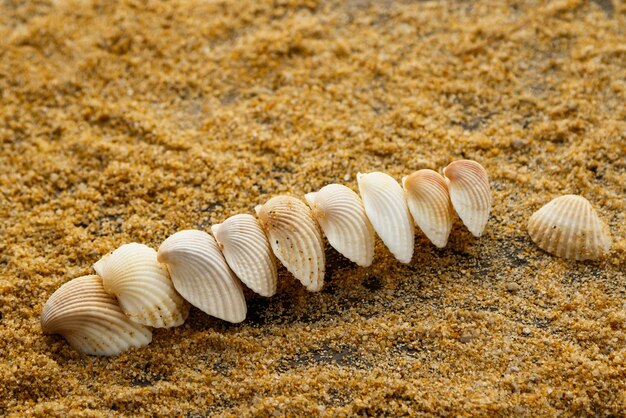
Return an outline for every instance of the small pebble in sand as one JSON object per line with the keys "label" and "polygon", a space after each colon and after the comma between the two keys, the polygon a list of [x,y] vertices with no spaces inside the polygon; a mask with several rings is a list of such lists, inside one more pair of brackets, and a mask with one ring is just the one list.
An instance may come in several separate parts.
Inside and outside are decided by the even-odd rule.
{"label": "small pebble in sand", "polygon": [[507,283],[506,284],[506,289],[508,292],[515,293],[519,291],[520,287],[517,283],[513,282],[509,282]]}
{"label": "small pebble in sand", "polygon": [[466,331],[460,336],[460,341],[463,343],[469,343],[473,338],[472,332]]}
{"label": "small pebble in sand", "polygon": [[526,336],[530,335],[531,333],[531,332],[530,328],[526,327],[525,326],[522,330],[522,334]]}
{"label": "small pebble in sand", "polygon": [[528,144],[528,139],[516,138],[511,141],[511,145],[514,149],[518,150],[524,147]]}

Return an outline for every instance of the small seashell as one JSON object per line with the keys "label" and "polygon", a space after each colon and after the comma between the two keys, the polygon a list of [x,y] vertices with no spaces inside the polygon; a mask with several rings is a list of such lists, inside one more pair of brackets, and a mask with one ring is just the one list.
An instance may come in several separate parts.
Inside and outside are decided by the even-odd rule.
{"label": "small seashell", "polygon": [[454,212],[445,180],[439,173],[428,169],[421,169],[402,179],[402,183],[407,195],[407,203],[411,214],[415,222],[433,244],[440,248],[445,248],[454,220]]}
{"label": "small seashell", "polygon": [[357,194],[347,187],[339,184],[331,184],[323,187],[319,192],[306,194],[305,199],[311,208],[314,216],[320,225],[331,246],[346,257],[361,266],[370,266],[373,260],[375,237],[373,229],[367,217],[361,200]]}
{"label": "small seashell", "polygon": [[133,347],[141,347],[150,343],[152,339],[152,334],[149,328],[132,321],[124,314],[114,297],[105,292],[101,278],[96,275],[89,275],[74,279],[64,284],[52,294],[44,306],[41,315],[41,323],[44,334],[61,334],[74,349],[86,354],[104,356],[116,355]]}
{"label": "small seashell", "polygon": [[271,199],[263,205],[256,206],[256,211],[261,225],[267,233],[273,252],[285,267],[310,291],[319,291],[323,287],[325,268],[325,256],[321,233],[310,209],[307,205],[298,199],[288,196],[278,196]]}
{"label": "small seashell", "polygon": [[246,316],[247,308],[241,285],[229,268],[214,238],[205,232],[197,230],[184,230],[174,234],[166,239],[159,248],[158,255],[158,260],[166,265],[176,289],[189,302],[209,315],[234,323],[242,322]]}
{"label": "small seashell", "polygon": [[157,260],[157,255],[156,251],[142,244],[131,243],[123,245],[111,253],[103,257],[93,265],[94,270],[102,279],[105,291],[117,297],[121,309],[134,321],[144,325],[161,328],[169,328],[183,324],[189,312],[189,306],[181,296],[176,291],[164,267]]}
{"label": "small seashell", "polygon": [[393,255],[402,263],[410,263],[413,254],[414,244],[414,227],[411,221],[403,190],[396,180],[382,172],[358,173],[357,178],[358,185],[367,215],[376,232]]}
{"label": "small seashell", "polygon": [[611,245],[611,238],[607,226],[602,221],[588,200],[581,196],[575,195],[564,195],[554,199],[535,212],[530,218],[528,224],[528,231],[533,241],[542,249],[559,257],[578,260],[597,259],[609,252]]}
{"label": "small seashell", "polygon": [[229,218],[221,224],[215,224],[210,228],[229,266],[239,279],[255,292],[263,296],[270,297],[276,293],[277,279],[277,270],[273,254],[267,238],[257,219],[253,216],[248,214],[239,214]]}
{"label": "small seashell", "polygon": [[447,180],[450,197],[453,207],[469,231],[476,237],[481,237],[490,214],[492,201],[489,182],[487,174],[485,170],[478,162],[470,160],[459,160],[449,164],[443,171],[443,173]]}

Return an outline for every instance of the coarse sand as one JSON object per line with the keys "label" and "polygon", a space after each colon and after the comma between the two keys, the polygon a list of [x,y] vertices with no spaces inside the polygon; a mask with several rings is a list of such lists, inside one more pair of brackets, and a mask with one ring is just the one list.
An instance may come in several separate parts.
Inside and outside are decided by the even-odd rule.
{"label": "coarse sand", "polygon": [[[356,415],[521,416],[626,416],[626,3],[619,1],[323,1],[311,0],[233,1],[32,1],[4,0],[0,10],[0,415],[337,416]],[[206,229],[236,213],[253,213],[254,206],[280,193],[299,196],[336,181],[356,189],[356,172],[385,171],[397,179],[419,168],[440,169],[457,158],[476,159],[489,171],[495,205],[484,236],[476,240],[457,219],[447,248],[438,250],[418,230],[415,255],[409,266],[398,263],[378,240],[373,267],[359,268],[327,246],[326,284],[320,293],[309,293],[282,267],[277,295],[268,299],[246,292],[248,319],[234,326],[193,309],[184,327],[155,331],[151,345],[110,358],[88,357],[73,350],[62,337],[42,335],[39,318],[44,302],[62,283],[92,272],[91,264],[123,243],[140,242],[156,248],[170,234],[186,228]],[[525,229],[530,214],[552,198],[569,192],[589,198],[614,234],[611,256],[597,262],[573,262],[554,257],[534,246]]]}

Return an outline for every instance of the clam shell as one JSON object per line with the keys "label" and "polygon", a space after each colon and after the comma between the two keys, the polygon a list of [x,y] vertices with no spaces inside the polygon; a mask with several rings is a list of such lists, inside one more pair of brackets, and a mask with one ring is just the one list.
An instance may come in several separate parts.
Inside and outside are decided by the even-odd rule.
{"label": "clam shell", "polygon": [[116,355],[133,347],[141,347],[150,343],[152,339],[152,334],[149,328],[132,321],[124,314],[114,297],[105,292],[101,278],[96,275],[89,275],[74,279],[64,284],[52,294],[44,306],[41,315],[41,324],[44,334],[61,334],[74,349],[86,354],[104,356]]}
{"label": "clam shell", "polygon": [[467,228],[475,237],[481,237],[490,214],[492,201],[489,182],[487,174],[485,170],[478,162],[470,160],[459,160],[449,164],[443,171],[444,175],[448,182],[448,188],[452,204],[455,210]]}
{"label": "clam shell", "polygon": [[575,195],[565,195],[556,198],[542,207],[531,216],[528,223],[528,231],[533,241],[542,249],[554,255],[568,259],[582,260],[599,258],[609,252],[611,245],[611,238],[607,227],[602,221],[588,200],[581,196]]}
{"label": "clam shell", "polygon": [[319,291],[323,287],[325,268],[325,256],[321,233],[309,207],[298,199],[288,196],[278,196],[271,199],[263,205],[257,206],[256,211],[261,225],[268,235],[270,244],[275,255],[288,270],[310,291]]}
{"label": "clam shell", "polygon": [[358,185],[367,215],[376,232],[393,255],[402,263],[410,263],[414,248],[414,227],[411,220],[402,188],[394,178],[382,172],[372,172],[367,174],[357,173],[357,179]]}
{"label": "clam shell", "polygon": [[229,218],[221,224],[216,224],[211,227],[212,233],[220,247],[228,265],[240,280],[256,293],[268,297],[276,294],[277,276],[277,269],[270,245],[258,221],[254,216],[247,214],[239,214]]}
{"label": "clam shell", "polygon": [[243,321],[246,316],[247,308],[241,285],[228,266],[214,238],[205,232],[196,230],[184,230],[174,234],[166,239],[161,245],[158,252],[158,260],[166,265],[176,289],[189,302],[209,315],[231,322],[236,323]]}
{"label": "clam shell", "polygon": [[407,197],[407,203],[411,214],[416,224],[433,244],[440,248],[445,247],[454,222],[454,212],[445,180],[439,173],[428,169],[423,169],[404,177],[402,181]]}
{"label": "clam shell", "polygon": [[123,245],[111,253],[103,257],[93,265],[94,270],[102,278],[105,291],[112,295],[116,296],[123,312],[134,321],[144,325],[160,328],[169,328],[183,324],[189,312],[189,306],[185,301],[176,291],[164,267],[157,260],[157,254],[155,250],[142,244],[132,243]]}
{"label": "clam shell", "polygon": [[317,192],[305,195],[305,199],[311,208],[314,216],[331,246],[343,255],[360,266],[370,266],[373,260],[375,239],[374,232],[365,212],[362,201],[356,193],[347,187],[339,184],[331,184],[324,187]]}

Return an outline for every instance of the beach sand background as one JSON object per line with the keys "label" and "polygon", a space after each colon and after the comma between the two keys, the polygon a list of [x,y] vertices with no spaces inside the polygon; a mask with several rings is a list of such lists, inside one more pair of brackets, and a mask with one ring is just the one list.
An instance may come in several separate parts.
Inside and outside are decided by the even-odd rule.
{"label": "beach sand background", "polygon": [[[285,416],[303,415],[578,416],[622,416],[626,410],[626,121],[626,5],[619,1],[434,1],[430,2],[278,0],[270,1],[4,1],[0,5],[0,415],[112,415],[161,414],[183,416],[226,415]],[[380,170],[399,178],[419,168],[439,169],[458,158],[476,159],[488,169],[495,203],[484,237],[476,240],[457,219],[447,248],[438,250],[418,231],[415,256],[409,266],[396,262],[379,240],[373,267],[360,269],[327,246],[326,286],[320,293],[309,293],[281,267],[278,294],[268,300],[246,292],[249,311],[246,321],[236,326],[208,317],[194,307],[184,327],[155,331],[151,345],[111,358],[88,357],[73,350],[60,336],[43,336],[38,319],[44,302],[62,283],[91,272],[91,264],[123,243],[140,242],[156,248],[168,235],[185,228],[205,229],[235,213],[253,213],[254,206],[280,193],[299,196],[336,181],[356,189],[355,173]],[[536,248],[524,229],[530,214],[555,196],[569,193],[582,194],[593,203],[614,234],[612,254],[600,262],[575,262],[558,259]]]}

